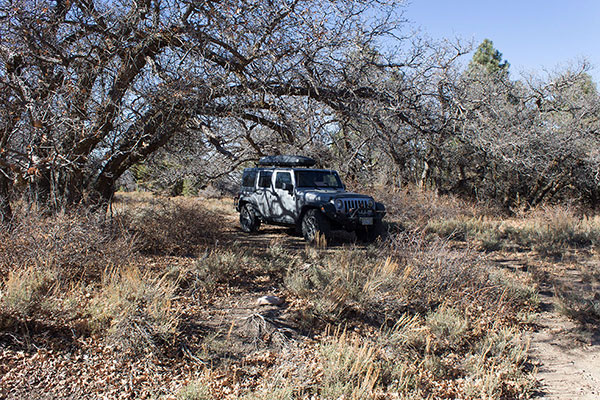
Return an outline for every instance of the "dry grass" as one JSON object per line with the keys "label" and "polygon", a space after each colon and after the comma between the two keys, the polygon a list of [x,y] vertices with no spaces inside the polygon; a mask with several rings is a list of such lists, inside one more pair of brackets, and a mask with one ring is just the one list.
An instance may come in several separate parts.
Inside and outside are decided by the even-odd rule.
{"label": "dry grass", "polygon": [[559,257],[569,248],[599,247],[600,241],[600,217],[579,216],[571,209],[567,207],[556,206],[543,208],[536,210],[526,217],[517,234],[516,240],[522,245],[529,246],[544,256]]}
{"label": "dry grass", "polygon": [[455,196],[445,196],[437,195],[434,191],[424,190],[415,186],[410,185],[402,189],[398,189],[391,191],[387,188],[380,188],[374,195],[379,201],[385,204],[388,217],[388,221],[400,224],[411,229],[416,229],[427,225],[428,222],[432,220],[444,219],[475,218],[484,215],[491,214],[491,211],[482,206],[475,205],[471,202],[464,201]]}
{"label": "dry grass", "polygon": [[[519,342],[520,330],[516,313],[536,308],[535,291],[491,270],[476,246],[456,246],[419,228],[392,233],[386,240],[368,247],[308,246],[303,250],[290,249],[280,240],[258,248],[221,241],[223,209],[231,204],[214,199],[158,199],[140,195],[124,195],[113,207],[113,219],[104,221],[87,214],[57,215],[53,217],[20,216],[21,231],[3,232],[1,268],[6,271],[0,301],[5,331],[16,321],[20,323],[45,322],[52,313],[55,325],[61,325],[85,351],[101,346],[107,364],[143,360],[152,365],[151,376],[166,374],[178,382],[177,390],[156,388],[155,397],[172,394],[181,399],[237,398],[244,399],[514,398],[529,395],[532,379],[526,367],[526,348]],[[479,228],[476,213],[449,211],[460,203],[456,200],[429,198],[434,203],[406,213],[421,213],[420,223],[450,212],[467,221],[464,230],[467,240],[493,228]],[[256,296],[275,292],[287,300],[283,307],[255,307]],[[252,331],[251,321],[259,321],[262,329]],[[52,336],[43,331],[31,331],[31,336]],[[89,329],[76,329],[75,322]]]}
{"label": "dry grass", "polygon": [[[543,265],[552,263],[544,268],[545,273],[532,275],[542,283],[552,283],[556,295],[558,311],[587,327],[600,323],[600,300],[596,291],[600,284],[600,277],[594,264],[589,262],[589,257],[598,251],[600,244],[600,216],[587,216],[565,205],[541,207],[515,218],[499,219],[463,217],[430,220],[427,225],[427,232],[434,233],[449,240],[462,240],[479,249],[487,251],[506,250],[528,251],[530,258],[541,259]],[[529,298],[535,302],[535,297],[530,288],[524,288],[513,279],[496,274],[493,278],[515,297]],[[560,264],[568,260],[575,261],[570,267],[577,271],[566,277],[562,276]]]}
{"label": "dry grass", "polygon": [[51,292],[56,282],[54,272],[32,267],[21,269],[10,270],[6,278],[3,283],[3,287],[0,293],[0,329],[6,329],[18,321],[52,312],[52,305],[49,301]]}
{"label": "dry grass", "polygon": [[319,347],[323,373],[320,384],[320,394],[323,398],[334,399],[344,398],[351,399],[373,398],[379,378],[380,372],[377,362],[377,355],[378,349],[374,346],[361,340],[358,336],[350,335],[344,331],[334,333],[324,341]]}
{"label": "dry grass", "polygon": [[59,282],[66,283],[73,279],[91,279],[99,277],[103,269],[121,266],[129,262],[136,251],[136,243],[124,230],[119,220],[109,220],[82,210],[50,216],[39,215],[34,211],[20,209],[15,212],[14,228],[9,231],[4,230],[0,231],[0,270],[5,276],[8,271],[32,267],[39,270],[54,271]]}
{"label": "dry grass", "polygon": [[307,255],[300,267],[289,269],[285,279],[286,287],[295,295],[309,300],[316,317],[332,323],[354,316],[384,323],[388,319],[396,319],[407,310],[423,313],[427,313],[445,303],[451,302],[457,307],[475,313],[480,309],[493,313],[509,314],[520,309],[534,309],[538,303],[535,291],[499,277],[473,249],[452,249],[448,242],[440,240],[429,241],[424,234],[404,233],[393,236],[382,248],[373,248],[371,252],[356,249],[322,254],[318,257]]}
{"label": "dry grass", "polygon": [[504,398],[520,394],[529,394],[533,392],[535,383],[534,376],[535,371],[528,373],[522,373],[528,361],[528,344],[519,340],[519,332],[513,327],[499,327],[490,331],[476,346],[472,354],[467,357],[465,367],[471,374],[472,378],[466,381],[465,393],[472,398]]}
{"label": "dry grass", "polygon": [[211,396],[210,387],[206,382],[197,380],[182,388],[177,394],[177,400],[210,400],[214,398]]}
{"label": "dry grass", "polygon": [[[510,358],[503,364],[490,357],[499,357],[496,350],[478,353],[491,339],[486,336],[488,331],[512,326],[516,313],[535,309],[538,303],[535,290],[515,283],[491,271],[474,249],[453,250],[447,241],[431,240],[424,234],[406,232],[392,237],[383,247],[360,251],[356,249],[330,253],[313,249],[305,254],[302,268],[289,270],[284,282],[291,293],[309,302],[311,315],[305,317],[316,328],[315,320],[341,326],[361,326],[365,323],[379,327],[379,331],[358,344],[353,336],[333,335],[330,343],[339,347],[341,340],[348,342],[349,349],[332,351],[341,365],[362,365],[347,368],[353,371],[363,371],[365,376],[360,383],[338,371],[342,382],[322,383],[320,395],[331,389],[333,394],[326,398],[351,397],[359,391],[364,398],[375,398],[375,393],[398,392],[408,398],[462,397],[468,392],[470,398],[515,396],[530,393],[534,378],[526,371],[524,353],[518,343],[519,333],[515,327],[510,340],[503,344],[505,349],[522,354],[523,358]],[[493,367],[494,373],[483,376],[483,372],[463,364],[462,359],[469,358],[476,353],[485,365]],[[335,366],[326,365],[324,371],[335,370]],[[360,361],[351,361],[352,356],[359,356]]]}
{"label": "dry grass", "polygon": [[563,283],[556,287],[558,298],[558,311],[564,315],[580,323],[584,326],[593,328],[600,323],[600,292],[596,291],[591,291],[575,290],[567,284]]}
{"label": "dry grass", "polygon": [[13,330],[16,325],[24,326],[27,332],[34,327],[29,326],[44,321],[59,325],[66,325],[77,331],[78,327],[70,326],[73,321],[80,318],[81,307],[77,303],[86,304],[75,297],[82,294],[82,288],[99,281],[103,270],[118,268],[135,261],[136,253],[135,241],[121,226],[117,220],[109,221],[96,215],[80,210],[48,216],[39,214],[33,209],[17,208],[12,229],[0,231],[0,269],[4,277],[0,291],[0,313],[4,322],[3,329]]}
{"label": "dry grass", "polygon": [[175,291],[175,284],[162,277],[157,277],[147,273],[142,273],[137,267],[130,267],[125,269],[109,271],[104,275],[101,290],[91,302],[88,308],[90,323],[93,330],[104,334],[110,344],[120,351],[128,355],[134,355],[148,353],[156,353],[160,348],[161,343],[168,342],[176,335],[178,323],[178,313],[172,302]]}
{"label": "dry grass", "polygon": [[586,248],[597,248],[600,243],[600,216],[588,217],[584,215],[579,215],[573,210],[565,206],[541,207],[518,218],[497,220],[486,217],[471,218],[464,217],[437,219],[428,220],[426,231],[453,240],[472,241],[478,243],[480,248],[487,251],[493,251],[518,246],[537,251],[542,257],[559,258],[569,249]]}
{"label": "dry grass", "polygon": [[239,275],[244,273],[251,261],[251,256],[247,250],[234,246],[227,248],[216,248],[209,250],[205,250],[192,264],[182,267],[176,265],[175,270],[170,270],[169,273],[179,284],[185,294],[195,299],[199,299],[204,295],[212,293],[219,285],[238,279]]}
{"label": "dry grass", "polygon": [[432,333],[435,337],[438,343],[442,343],[443,347],[457,348],[462,345],[464,340],[468,338],[469,322],[462,313],[446,304],[427,314],[426,319],[426,323]]}

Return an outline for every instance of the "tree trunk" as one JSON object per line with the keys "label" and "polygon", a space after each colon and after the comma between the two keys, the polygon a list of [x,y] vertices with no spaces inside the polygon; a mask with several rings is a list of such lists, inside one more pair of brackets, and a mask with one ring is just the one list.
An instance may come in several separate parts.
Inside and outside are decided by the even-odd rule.
{"label": "tree trunk", "polygon": [[80,204],[83,199],[83,193],[85,185],[83,173],[80,168],[75,168],[61,172],[62,173],[59,180],[61,187],[60,189],[62,200],[66,206],[72,206]]}
{"label": "tree trunk", "polygon": [[430,167],[430,165],[427,160],[423,160],[423,168],[419,181],[419,185],[417,185],[421,188],[425,188],[427,185],[427,181],[429,177]]}
{"label": "tree trunk", "polygon": [[12,219],[12,211],[10,203],[9,189],[10,185],[9,179],[4,175],[4,171],[0,171],[0,225],[8,224]]}

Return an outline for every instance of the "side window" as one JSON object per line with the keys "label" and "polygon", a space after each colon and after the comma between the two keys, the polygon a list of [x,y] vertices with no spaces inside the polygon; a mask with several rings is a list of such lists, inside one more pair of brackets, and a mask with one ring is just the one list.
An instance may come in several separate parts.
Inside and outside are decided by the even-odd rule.
{"label": "side window", "polygon": [[249,171],[245,171],[242,178],[242,186],[245,187],[254,187],[256,182],[257,172],[256,170],[251,170]]}
{"label": "side window", "polygon": [[261,170],[259,179],[258,186],[263,188],[267,188],[271,187],[271,183],[272,171],[262,171]]}
{"label": "side window", "polygon": [[279,189],[283,189],[285,183],[286,184],[292,184],[291,175],[289,172],[277,172],[276,177],[275,183],[275,187]]}

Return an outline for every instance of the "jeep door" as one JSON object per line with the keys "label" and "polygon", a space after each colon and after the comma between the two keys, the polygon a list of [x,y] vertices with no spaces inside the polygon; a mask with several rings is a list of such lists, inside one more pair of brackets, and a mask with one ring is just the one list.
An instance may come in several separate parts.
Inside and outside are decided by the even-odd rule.
{"label": "jeep door", "polygon": [[269,199],[270,207],[274,221],[289,224],[294,224],[297,216],[296,204],[293,187],[293,180],[291,172],[288,170],[275,172],[274,189],[270,193]]}
{"label": "jeep door", "polygon": [[273,187],[272,182],[272,178],[273,172],[270,170],[260,170],[256,194],[257,205],[258,209],[262,216],[266,220],[272,220],[272,212],[270,204],[271,203],[270,199],[272,196]]}

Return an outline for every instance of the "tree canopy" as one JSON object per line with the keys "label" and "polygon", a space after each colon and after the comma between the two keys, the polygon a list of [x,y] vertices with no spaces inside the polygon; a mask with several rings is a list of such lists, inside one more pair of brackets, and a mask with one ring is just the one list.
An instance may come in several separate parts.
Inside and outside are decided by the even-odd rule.
{"label": "tree canopy", "polygon": [[101,0],[48,1],[0,0],[0,219],[10,219],[10,197],[22,194],[51,210],[79,203],[106,205],[115,190],[115,182],[126,171],[144,161],[161,159],[162,166],[178,166],[182,173],[214,180],[263,155],[294,152],[309,155],[355,179],[376,175],[388,185],[412,182],[441,191],[497,199],[510,208],[524,201],[531,206],[555,196],[574,196],[593,203],[598,197],[598,94],[584,66],[543,80],[511,81],[508,72],[509,64],[487,39],[477,48],[466,74],[459,61],[471,49],[455,41],[434,42],[403,33],[402,2],[335,0],[316,2],[305,0],[207,0],[192,2],[173,0],[145,0],[141,2]]}
{"label": "tree canopy", "polygon": [[[80,202],[85,196],[105,201],[112,195],[115,180],[126,170],[181,134],[195,134],[197,146],[208,148],[239,163],[248,158],[248,153],[239,143],[233,144],[224,136],[234,130],[240,132],[249,146],[260,152],[255,136],[261,129],[277,133],[277,143],[294,144],[300,134],[316,127],[314,106],[343,111],[359,99],[378,99],[379,94],[367,87],[354,85],[345,74],[345,57],[349,50],[372,43],[380,36],[396,28],[395,2],[363,1],[332,1],[316,2],[303,0],[265,1],[236,0],[187,2],[172,0],[146,0],[142,2],[95,0],[66,1],[0,1],[0,83],[3,118],[0,130],[2,179],[27,183],[37,201],[55,205]],[[377,17],[371,10],[377,6]]]}

